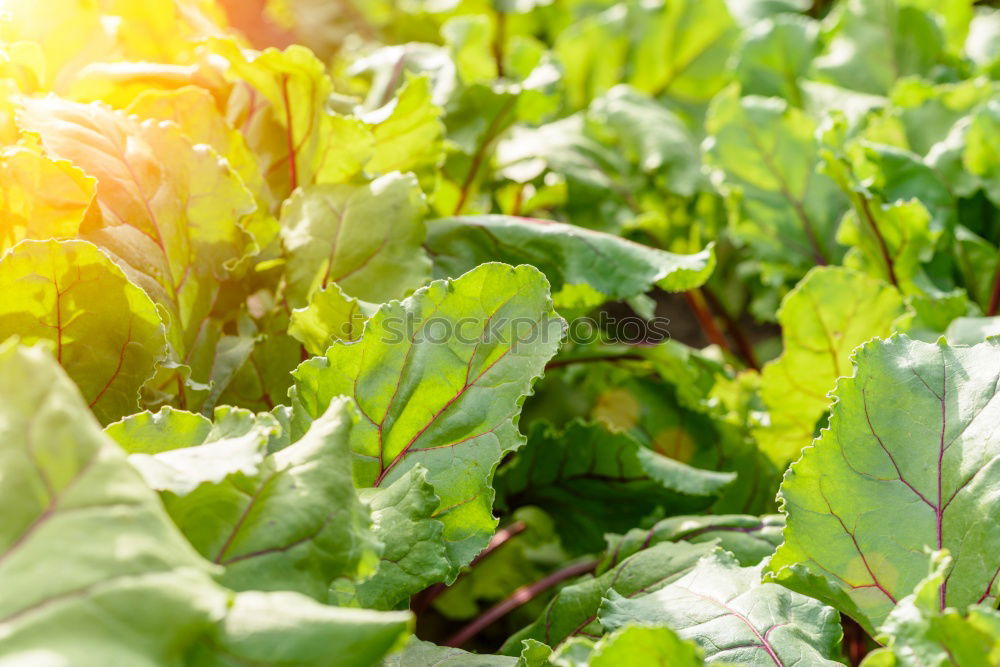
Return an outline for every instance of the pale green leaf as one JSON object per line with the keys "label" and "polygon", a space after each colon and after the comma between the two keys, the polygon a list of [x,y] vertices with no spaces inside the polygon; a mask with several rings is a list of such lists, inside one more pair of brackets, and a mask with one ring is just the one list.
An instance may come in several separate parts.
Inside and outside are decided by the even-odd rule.
{"label": "pale green leaf", "polygon": [[663,665],[674,667],[700,667],[704,665],[703,652],[693,643],[682,640],[673,630],[662,626],[628,625],[605,636],[596,642],[586,638],[576,637],[563,644],[550,658],[552,664],[561,667],[617,667],[625,664],[635,667],[657,667]]}
{"label": "pale green leaf", "polygon": [[1000,536],[995,529],[998,497],[993,491],[1000,468],[1000,449],[994,431],[999,403],[995,400],[1000,370],[1000,357],[994,340],[972,347],[950,347],[943,341],[932,345],[896,335],[886,341],[871,341],[854,353],[855,373],[838,383],[830,426],[787,472],[779,495],[787,521],[783,543],[768,564],[769,578],[834,605],[872,632],[926,574],[925,546],[954,553],[954,566],[941,590],[938,603],[963,609],[969,604],[996,600],[993,588],[1000,565]]}
{"label": "pale green leaf", "polygon": [[160,313],[144,292],[131,282],[117,265],[95,246],[83,241],[29,241],[20,242],[0,260],[0,341],[14,335],[27,344],[42,340],[51,342],[55,356],[78,386],[89,406],[103,423],[112,421],[138,410],[140,388],[153,375],[156,364],[166,353],[166,339]]}
{"label": "pale green leaf", "polygon": [[299,191],[286,202],[281,217],[281,236],[287,255],[286,273],[290,300],[295,307],[305,306],[313,292],[336,282],[347,295],[378,303],[395,298],[401,298],[424,283],[430,274],[430,263],[421,246],[425,236],[423,218],[426,208],[421,191],[413,176],[393,173],[362,185],[345,184],[313,186]]}
{"label": "pale green leaf", "polygon": [[893,321],[904,313],[903,299],[897,290],[878,280],[841,267],[821,267],[812,270],[783,301],[777,316],[783,330],[784,351],[778,359],[766,365],[762,375],[761,397],[770,411],[770,423],[755,432],[763,450],[780,466],[797,457],[800,450],[811,442],[818,423],[824,416],[831,402],[828,393],[833,390],[838,378],[850,372],[849,356],[856,346],[876,336],[886,337],[893,332]]}
{"label": "pale green leaf", "polygon": [[564,323],[552,309],[544,276],[532,267],[485,264],[453,281],[435,281],[404,301],[385,304],[368,322],[362,340],[354,344],[335,343],[324,356],[307,361],[294,372],[293,406],[304,415],[319,417],[333,397],[344,394],[356,399],[363,417],[351,432],[355,483],[360,487],[382,487],[395,481],[420,462],[442,503],[434,516],[445,524],[444,538],[452,564],[466,565],[486,544],[497,522],[491,514],[493,491],[490,485],[494,468],[505,454],[524,444],[516,425],[521,403],[561,342]]}

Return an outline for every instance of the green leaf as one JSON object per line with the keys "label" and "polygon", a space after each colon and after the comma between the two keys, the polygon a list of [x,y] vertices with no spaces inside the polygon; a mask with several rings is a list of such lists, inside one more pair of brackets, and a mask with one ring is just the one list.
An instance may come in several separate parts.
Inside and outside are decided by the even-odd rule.
{"label": "green leaf", "polygon": [[407,612],[381,612],[359,609],[348,609],[322,605],[302,595],[286,592],[265,593],[253,591],[238,594],[223,620],[209,637],[186,656],[185,664],[195,667],[240,667],[248,664],[275,665],[314,665],[318,667],[370,667],[387,654],[398,649],[410,634],[412,616]]}
{"label": "green leaf", "polygon": [[432,485],[427,482],[427,471],[418,464],[386,488],[364,490],[361,498],[371,509],[374,537],[384,545],[377,571],[369,578],[361,582],[336,581],[332,590],[333,600],[374,609],[391,609],[427,587],[447,579],[451,569],[445,544],[442,537],[444,524],[432,516],[441,502]]}
{"label": "green leaf", "polygon": [[350,475],[348,442],[355,417],[348,399],[334,400],[324,414],[312,422],[308,432],[292,444],[268,456],[268,444],[281,428],[269,415],[257,421],[246,419],[238,430],[215,427],[202,442],[187,441],[158,452],[151,449],[176,427],[183,434],[195,434],[189,414],[173,410],[159,415],[139,414],[112,426],[108,431],[128,451],[144,451],[129,458],[150,485],[159,492],[169,515],[202,556],[226,568],[221,581],[236,590],[294,590],[326,602],[330,585],[338,578],[362,578],[375,569],[380,545],[369,530],[369,511],[359,502]]}
{"label": "green leaf", "polygon": [[315,355],[323,354],[335,341],[351,342],[360,339],[366,320],[377,310],[375,305],[347,296],[335,282],[313,292],[309,299],[308,305],[292,310],[288,333],[302,343],[309,353]]}
{"label": "green leaf", "polygon": [[1000,335],[1000,317],[960,317],[951,322],[945,334],[945,337],[951,345],[975,345],[985,341],[988,337]]}
{"label": "green leaf", "polygon": [[800,450],[811,442],[819,421],[825,414],[831,401],[827,394],[834,388],[837,379],[850,371],[849,356],[856,346],[876,336],[888,336],[893,330],[893,321],[904,313],[903,300],[897,290],[875,279],[842,267],[821,267],[812,270],[783,301],[777,316],[783,330],[784,350],[780,358],[764,366],[761,396],[771,415],[770,424],[755,432],[763,450],[780,466],[797,457]]}
{"label": "green leaf", "polygon": [[360,487],[383,487],[397,480],[418,463],[424,466],[442,504],[434,516],[445,524],[444,538],[453,566],[466,565],[487,543],[496,523],[491,513],[493,494],[490,484],[495,466],[505,454],[520,447],[524,441],[516,426],[520,405],[560,343],[565,323],[553,312],[544,276],[532,267],[485,264],[453,281],[435,281],[404,301],[385,304],[367,323],[362,341],[351,345],[336,343],[325,355],[305,362],[294,372],[293,405],[303,415],[318,417],[333,397],[346,394],[356,399],[363,417],[351,432],[355,483]]}
{"label": "green leaf", "polygon": [[166,352],[166,339],[160,314],[152,301],[126,277],[122,270],[94,245],[83,241],[27,241],[19,243],[0,260],[0,341],[14,335],[27,344],[42,340],[51,342],[56,357],[74,381],[99,420],[106,423],[138,410],[140,388],[152,377],[156,364]]}
{"label": "green leaf", "polygon": [[698,469],[668,458],[642,446],[629,435],[609,432],[604,426],[573,421],[561,433],[545,423],[536,423],[530,431],[527,444],[495,479],[494,485],[503,504],[509,507],[534,505],[552,512],[563,544],[578,552],[599,551],[605,532],[621,532],[639,523],[641,519],[659,510],[672,514],[697,511],[710,505],[724,487],[736,478],[735,474]]}
{"label": "green leaf", "polygon": [[963,609],[966,605],[995,599],[993,588],[1000,565],[1000,537],[994,527],[998,500],[992,489],[997,484],[1000,454],[992,425],[998,417],[996,395],[1000,364],[995,340],[969,348],[923,343],[898,334],[886,341],[872,341],[854,352],[855,374],[838,382],[830,425],[785,475],[779,495],[787,521],[783,543],[768,564],[768,578],[827,602],[856,619],[869,632],[882,623],[899,600],[911,592],[926,573],[925,546],[954,553],[954,567],[941,590],[938,603]]}
{"label": "green leaf", "polygon": [[436,167],[444,158],[444,126],[440,118],[444,111],[432,102],[431,80],[427,77],[408,74],[406,81],[394,99],[387,105],[373,112],[373,117],[365,117],[369,122],[373,122],[374,152],[371,159],[365,166],[369,173],[384,174],[394,171],[415,171]]}
{"label": "green leaf", "polygon": [[874,94],[886,94],[897,79],[912,75],[925,75],[941,60],[944,49],[944,35],[936,22],[930,15],[902,0],[849,0],[837,6],[825,35],[826,49],[814,62],[814,71],[817,78],[846,88]]}
{"label": "green leaf", "polygon": [[738,89],[729,88],[714,99],[706,120],[706,129],[710,136],[707,155],[715,170],[713,177],[729,200],[731,228],[738,239],[752,247],[762,264],[781,275],[796,277],[815,264],[826,264],[839,258],[834,239],[837,223],[846,206],[843,196],[827,176],[817,172],[819,146],[815,137],[816,124],[801,111],[776,98],[740,97]]}
{"label": "green leaf", "polygon": [[645,293],[655,285],[671,291],[684,291],[702,285],[714,269],[715,257],[711,247],[692,255],[680,255],[648,247],[608,234],[552,221],[494,215],[439,219],[429,223],[427,247],[434,258],[436,275],[457,276],[481,263],[497,259],[510,263],[529,263],[545,273],[555,294],[567,286],[588,285],[609,300],[620,300]]}
{"label": "green leaf", "polygon": [[228,116],[231,123],[243,133],[251,149],[261,160],[261,168],[276,199],[285,199],[298,188],[320,183],[341,183],[358,174],[374,152],[374,140],[370,128],[357,119],[332,113],[326,107],[333,90],[333,85],[322,62],[306,47],[294,44],[282,51],[272,48],[259,52],[241,50],[232,40],[210,39],[209,49],[228,61],[234,89],[228,102]]}
{"label": "green leaf", "polygon": [[312,186],[298,191],[284,205],[281,218],[281,236],[287,255],[288,296],[294,307],[306,306],[313,292],[332,283],[338,284],[345,294],[376,303],[402,297],[423,284],[430,275],[430,263],[421,247],[425,236],[423,218],[426,208],[421,191],[413,176],[393,173],[362,185],[345,184]]}
{"label": "green leaf", "polygon": [[[293,592],[234,594],[213,581],[220,569],[201,558],[171,522],[155,493],[148,488],[117,446],[101,432],[78,391],[49,354],[39,348],[21,348],[10,342],[0,345],[0,419],[5,426],[0,442],[0,463],[7,474],[0,478],[0,497],[5,509],[5,520],[0,528],[0,583],[7,594],[0,603],[0,661],[11,664],[37,663],[41,655],[48,662],[94,667],[109,665],[232,664],[241,657],[262,664],[368,665],[398,645],[407,634],[412,619],[408,613],[383,613],[326,607]],[[186,419],[180,437],[193,438],[194,420]],[[243,415],[226,415],[226,429],[236,428]],[[329,653],[330,645],[349,647],[349,654]]]}
{"label": "green leaf", "polygon": [[597,577],[587,576],[562,588],[535,622],[510,637],[500,651],[508,655],[518,652],[521,641],[533,639],[554,647],[575,636],[598,638],[607,631],[597,615],[603,599],[613,594],[629,598],[640,597],[657,590],[676,580],[693,567],[698,560],[716,548],[713,543],[693,544],[682,543],[663,543],[641,551],[622,561],[612,569]]}
{"label": "green leaf", "polygon": [[733,556],[720,549],[702,558],[687,574],[655,592],[631,600],[613,592],[609,594],[600,609],[599,618],[606,627],[613,630],[635,623],[665,625],[674,629],[681,638],[694,640],[705,652],[707,663],[728,662],[749,665],[770,665],[801,662],[812,665],[838,665],[841,630],[837,611],[820,603],[775,584],[761,583],[759,567],[741,568]]}
{"label": "green leaf", "polygon": [[680,2],[642,3],[634,26],[638,34],[632,55],[631,72],[627,82],[641,91],[656,95],[664,94],[681,102],[692,103],[705,103],[730,80],[731,75],[726,65],[739,37],[739,29],[732,17],[724,0],[685,0]]}
{"label": "green leaf", "polygon": [[497,655],[483,655],[471,653],[458,648],[438,646],[432,643],[413,638],[406,645],[402,651],[389,656],[381,663],[381,667],[419,667],[430,665],[437,667],[517,667],[521,664],[517,658]]}
{"label": "green leaf", "polygon": [[680,667],[700,667],[704,665],[703,653],[696,644],[682,640],[674,631],[666,627],[628,625],[605,636],[596,642],[586,638],[575,637],[562,645],[550,658],[552,664],[562,667],[616,667],[620,665],[646,666],[665,665]]}
{"label": "green leaf", "polygon": [[1000,160],[997,156],[997,152],[1000,148],[1000,101],[992,100],[981,106],[972,116],[966,137],[966,147],[962,157],[965,168],[980,179],[984,191],[994,204],[1000,206]]}
{"label": "green leaf", "polygon": [[[205,327],[226,278],[254,244],[241,225],[241,219],[255,209],[254,198],[228,164],[208,146],[194,146],[176,124],[142,121],[98,104],[82,105],[50,97],[24,100],[19,122],[24,130],[40,134],[42,147],[50,157],[71,161],[97,180],[96,210],[81,236],[102,248],[120,265],[126,275],[169,313],[168,339],[172,348],[174,368],[184,360],[197,370],[196,381],[207,382],[214,350],[210,344],[198,350],[211,327]],[[156,388],[173,392],[177,373],[172,371]]]}
{"label": "green leaf", "polygon": [[808,17],[795,14],[782,14],[759,22],[751,27],[735,57],[733,66],[744,95],[757,95],[767,97],[782,97],[796,107],[803,107],[803,96],[798,80],[806,77],[813,58],[818,50],[819,24]]}
{"label": "green leaf", "polygon": [[862,664],[871,667],[879,665],[917,667],[928,665],[963,665],[987,667],[1000,661],[1000,613],[984,605],[972,605],[966,614],[961,614],[954,608],[940,609],[940,592],[949,575],[951,560],[944,552],[938,552],[932,561],[932,572],[917,585],[915,592],[900,601],[880,628],[878,638],[887,647],[871,653]]}
{"label": "green leaf", "polygon": [[623,535],[612,535],[607,537],[607,549],[596,571],[600,574],[612,568],[633,554],[660,543],[683,541],[697,544],[707,542],[717,544],[733,554],[742,566],[755,565],[772,554],[781,541],[784,518],[778,515],[769,515],[758,517],[743,515],[708,515],[704,516],[678,516],[661,520],[648,529],[635,528]]}
{"label": "green leaf", "polygon": [[4,252],[24,238],[32,239],[71,238],[76,236],[93,199],[97,182],[68,161],[50,159],[37,150],[24,146],[6,147],[0,157],[0,217],[3,221],[0,231],[0,254]]}

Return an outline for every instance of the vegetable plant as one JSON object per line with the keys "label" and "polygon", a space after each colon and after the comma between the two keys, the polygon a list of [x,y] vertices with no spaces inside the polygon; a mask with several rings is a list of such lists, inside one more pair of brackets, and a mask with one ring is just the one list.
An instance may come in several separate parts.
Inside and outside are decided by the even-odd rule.
{"label": "vegetable plant", "polygon": [[734,665],[1000,666],[1000,7],[971,0],[472,0],[465,2],[271,0],[0,0],[0,606],[0,665]]}

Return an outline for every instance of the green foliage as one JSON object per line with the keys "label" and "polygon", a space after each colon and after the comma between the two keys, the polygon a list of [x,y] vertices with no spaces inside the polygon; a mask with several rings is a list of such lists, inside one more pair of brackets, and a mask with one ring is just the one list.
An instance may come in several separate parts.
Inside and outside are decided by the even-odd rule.
{"label": "green foliage", "polygon": [[1000,10],[995,2],[908,0],[478,0],[465,1],[317,0],[0,0],[0,502],[0,663],[98,665],[654,665],[737,664],[994,665],[999,661],[996,394],[1000,360]]}

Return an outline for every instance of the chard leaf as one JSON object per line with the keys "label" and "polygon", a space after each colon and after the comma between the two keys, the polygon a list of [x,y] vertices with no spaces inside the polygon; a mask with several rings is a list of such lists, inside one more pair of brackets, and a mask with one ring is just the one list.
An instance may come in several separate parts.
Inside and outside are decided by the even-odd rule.
{"label": "chard leaf", "polygon": [[[261,665],[311,664],[365,666],[396,648],[408,632],[411,615],[333,608],[292,592],[235,594],[213,581],[220,568],[201,558],[171,522],[154,491],[148,488],[117,446],[101,432],[76,388],[48,353],[39,348],[22,348],[10,341],[0,346],[0,462],[6,474],[0,477],[0,498],[5,508],[5,520],[0,528],[0,583],[7,594],[0,603],[0,662],[15,664],[37,663],[40,655],[50,662],[96,667],[112,664],[145,665],[187,664],[227,665],[251,658]],[[350,647],[350,654],[330,654],[329,645]]]}
{"label": "chard leaf", "polygon": [[[255,202],[237,175],[210,147],[193,145],[176,125],[138,120],[98,104],[82,105],[52,97],[25,100],[19,122],[25,130],[38,133],[46,153],[54,158],[70,160],[98,180],[96,201],[100,215],[81,231],[81,236],[106,250],[132,280],[169,313],[170,321],[168,336],[175,358],[175,365],[192,358],[211,327],[205,326],[224,280],[231,275],[230,269],[249,252],[251,240],[241,225],[241,218],[255,209]],[[213,348],[208,344],[199,353],[208,357],[197,380],[207,382]],[[172,388],[174,373],[168,379]]]}
{"label": "chard leaf", "polygon": [[425,237],[423,218],[426,208],[421,191],[413,176],[393,173],[363,185],[346,184],[313,186],[299,191],[286,202],[281,217],[283,244],[287,253],[287,274],[289,298],[295,307],[305,306],[314,291],[336,282],[347,295],[377,303],[402,297],[424,283],[430,274],[430,263],[421,247]]}
{"label": "chard leaf", "polygon": [[609,300],[620,300],[643,294],[656,286],[672,291],[685,291],[703,284],[714,269],[715,257],[711,247],[692,255],[680,255],[652,248],[608,234],[558,222],[498,215],[446,218],[428,223],[427,248],[434,257],[436,274],[440,276],[457,276],[479,264],[496,259],[511,263],[529,263],[545,273],[555,294],[565,287],[588,285]]}
{"label": "chard leaf", "polygon": [[518,651],[522,640],[534,639],[554,647],[575,636],[598,638],[608,631],[597,615],[603,599],[615,593],[625,599],[637,598],[657,590],[680,578],[702,558],[716,548],[713,543],[694,544],[682,543],[662,543],[634,554],[598,577],[587,576],[562,588],[535,622],[510,637],[501,649],[503,653],[510,655]]}
{"label": "chard leaf", "polygon": [[669,665],[679,667],[700,667],[705,664],[702,651],[696,644],[682,640],[674,631],[666,627],[638,625],[628,625],[603,637],[596,642],[586,638],[576,637],[566,642],[550,658],[551,663],[559,667],[616,667],[623,664],[636,665]]}
{"label": "chard leaf", "polygon": [[[373,124],[374,150],[371,160],[365,165],[369,173],[384,174],[395,171],[408,172],[420,172],[437,166],[445,157],[444,127],[441,117],[443,110],[432,102],[431,80],[427,77],[408,74],[406,81],[392,101],[385,107],[376,110],[373,114],[388,114]],[[366,117],[370,122],[376,119]]]}
{"label": "chard leaf", "polygon": [[495,479],[494,487],[505,506],[533,505],[552,511],[563,544],[578,552],[599,551],[606,532],[622,532],[658,510],[672,514],[697,511],[711,505],[722,489],[736,478],[736,474],[697,469],[669,458],[642,446],[630,435],[610,432],[603,426],[574,421],[561,433],[544,423],[538,423],[532,428],[526,445]]}
{"label": "chard leaf", "polygon": [[300,439],[272,454],[266,454],[270,439],[277,436],[280,428],[270,417],[244,423],[241,429],[217,429],[202,442],[157,452],[149,452],[156,438],[145,435],[148,430],[171,430],[171,423],[188,421],[186,414],[175,410],[160,417],[132,416],[109,430],[128,452],[140,447],[148,453],[134,454],[129,460],[142,472],[146,482],[160,493],[168,513],[199,553],[226,568],[221,581],[235,590],[294,590],[326,602],[330,585],[336,578],[363,578],[374,570],[380,546],[369,530],[370,514],[359,500],[350,477],[348,442],[355,417],[348,399],[337,399]]}
{"label": "chard leaf", "polygon": [[787,519],[783,543],[768,564],[768,578],[839,607],[871,632],[885,620],[897,602],[912,591],[926,573],[925,546],[954,553],[954,566],[942,585],[937,605],[964,609],[967,605],[996,599],[994,587],[1000,567],[1000,537],[994,527],[999,498],[991,491],[997,483],[1000,453],[994,429],[1000,404],[995,399],[1000,371],[1000,356],[994,340],[969,348],[919,342],[898,334],[886,341],[874,340],[854,353],[855,374],[838,382],[830,426],[787,472],[778,496]]}
{"label": "chard leaf", "polygon": [[107,423],[138,410],[140,388],[153,376],[156,364],[166,352],[166,338],[158,309],[142,290],[131,282],[117,265],[96,247],[84,241],[29,241],[19,243],[0,260],[0,341],[14,335],[28,344],[43,340],[51,342],[55,356],[78,386],[85,399],[100,421]]}
{"label": "chard leaf", "polygon": [[369,321],[361,341],[351,345],[336,343],[325,354],[303,363],[294,373],[293,404],[299,414],[316,419],[335,396],[345,394],[356,399],[363,417],[351,432],[355,483],[360,487],[383,487],[400,478],[417,463],[423,465],[442,504],[433,516],[444,523],[444,539],[454,568],[468,563],[487,543],[497,523],[492,514],[493,491],[490,485],[495,467],[505,454],[518,448],[525,442],[516,425],[521,404],[561,341],[565,322],[553,312],[544,276],[532,267],[485,264],[453,281],[435,281],[405,301],[385,303]]}
{"label": "chard leaf", "polygon": [[702,558],[687,574],[655,592],[631,600],[611,591],[601,606],[599,617],[604,626],[613,630],[635,623],[663,625],[673,628],[681,638],[694,640],[704,650],[707,663],[733,663],[766,666],[802,663],[813,665],[838,665],[841,630],[837,611],[819,602],[774,584],[760,583],[760,567],[741,568],[732,555],[719,549]]}
{"label": "chard leaf", "polygon": [[706,515],[702,516],[678,516],[661,520],[649,529],[634,529],[623,535],[608,536],[606,552],[596,571],[602,573],[612,568],[630,556],[659,543],[683,541],[694,543],[713,542],[732,553],[743,566],[756,565],[764,558],[772,554],[780,542],[784,521],[782,516],[770,515],[759,517],[740,515]]}
{"label": "chard leaf", "polygon": [[413,638],[407,644],[401,652],[389,656],[381,663],[381,667],[415,667],[427,665],[433,665],[437,667],[519,667],[520,663],[517,658],[504,656],[476,654],[457,648],[438,646],[432,643]]}
{"label": "chard leaf", "polygon": [[980,179],[984,191],[995,205],[1000,205],[1000,160],[997,156],[997,152],[1000,147],[1000,100],[991,100],[979,108],[972,116],[965,139],[966,143],[963,158],[963,164],[966,169]]}
{"label": "chard leaf", "polygon": [[332,599],[353,606],[378,609],[391,609],[427,587],[447,579],[451,569],[445,544],[442,538],[444,524],[432,516],[441,502],[432,485],[427,482],[427,471],[418,464],[386,488],[366,489],[362,494],[362,500],[371,508],[374,536],[384,545],[377,571],[369,578],[360,582],[336,581],[331,592]]}
{"label": "chard leaf", "polygon": [[259,52],[240,50],[233,41],[214,39],[209,42],[210,49],[227,60],[235,87],[229,101],[228,115],[230,122],[242,132],[253,152],[261,158],[261,168],[275,197],[282,201],[298,188],[320,183],[341,183],[358,174],[372,155],[374,142],[370,129],[358,119],[342,116],[328,111],[327,102],[334,89],[323,64],[308,48],[295,44],[282,51],[272,48]]}
{"label": "chard leaf", "polygon": [[944,49],[944,35],[934,18],[907,0],[848,0],[837,6],[825,36],[826,49],[814,62],[813,69],[818,79],[846,88],[872,94],[886,94],[897,79],[911,75],[924,75],[941,60]]}
{"label": "chard leaf", "polygon": [[97,182],[68,161],[50,159],[38,151],[23,146],[9,147],[0,154],[0,221],[0,253],[4,253],[22,239],[72,238],[76,236],[94,197]]}
{"label": "chard leaf", "polygon": [[241,667],[247,664],[285,666],[292,664],[322,667],[368,667],[378,663],[383,656],[399,649],[410,635],[412,616],[407,612],[382,612],[326,606],[297,593],[248,591],[236,595],[224,619],[214,627],[212,633],[187,654],[184,664],[194,667]]}
{"label": "chard leaf", "polygon": [[799,80],[807,76],[812,60],[818,50],[819,24],[811,18],[795,14],[783,14],[758,22],[750,27],[734,60],[735,74],[744,94],[783,98],[796,107],[802,107],[804,100]]}
{"label": "chard leaf", "polygon": [[765,267],[781,276],[797,277],[814,264],[826,264],[839,258],[834,239],[837,223],[846,206],[843,196],[829,177],[817,171],[819,156],[815,122],[801,111],[779,99],[750,96],[741,98],[737,88],[729,88],[714,98],[706,119],[706,129],[710,135],[707,157],[715,170],[714,178],[729,201],[731,228],[738,239],[751,246]]}
{"label": "chard leaf", "polygon": [[302,343],[308,352],[314,355],[321,355],[336,341],[352,342],[360,339],[366,321],[375,311],[377,306],[347,296],[335,282],[313,292],[306,306],[293,310],[289,324],[288,333]]}
{"label": "chard leaf", "polygon": [[771,413],[771,424],[757,430],[756,435],[763,450],[780,466],[796,458],[800,450],[811,442],[819,420],[825,415],[831,401],[828,397],[838,378],[849,373],[849,356],[855,347],[875,336],[888,336],[892,331],[893,321],[905,312],[902,297],[896,289],[868,276],[840,267],[819,267],[811,271],[783,300],[777,316],[783,330],[784,350],[780,358],[764,366],[761,396]]}
{"label": "chard leaf", "polygon": [[867,667],[922,667],[926,665],[963,665],[987,667],[1000,661],[1000,612],[984,605],[972,605],[964,615],[953,608],[940,609],[940,592],[949,574],[951,561],[946,552],[938,552],[933,555],[931,573],[917,585],[915,592],[900,601],[879,629],[878,639],[887,647],[870,653],[862,663]]}

